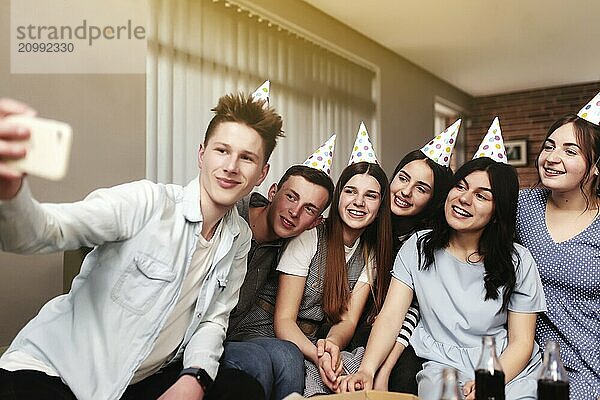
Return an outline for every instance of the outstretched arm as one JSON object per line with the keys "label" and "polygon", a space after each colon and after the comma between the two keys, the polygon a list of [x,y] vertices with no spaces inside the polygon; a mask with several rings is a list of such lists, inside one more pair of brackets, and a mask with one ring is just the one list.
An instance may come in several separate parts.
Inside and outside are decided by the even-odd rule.
{"label": "outstretched arm", "polygon": [[374,380],[373,387],[374,390],[387,391],[389,390],[389,379],[391,372],[404,350],[405,350],[406,346],[400,342],[396,341],[392,349],[379,369],[376,373]]}
{"label": "outstretched arm", "polygon": [[388,391],[389,379],[391,372],[403,352],[408,345],[413,332],[418,322],[420,316],[417,302],[414,299],[408,310],[401,328],[400,332],[392,350],[379,369],[376,374],[374,385],[374,390]]}
{"label": "outstretched arm", "polygon": [[384,304],[373,326],[367,345],[362,363],[357,373],[344,380],[340,386],[341,391],[348,391],[353,392],[357,390],[368,389],[372,388],[375,374],[378,369],[392,350],[398,333],[411,302],[413,296],[413,292],[411,288],[394,277],[391,281]]}
{"label": "outstretched arm", "polygon": [[318,363],[317,348],[305,335],[298,326],[296,321],[305,287],[306,280],[306,276],[297,276],[284,273],[280,273],[274,315],[274,329],[275,333],[278,338],[290,341],[297,345],[304,355],[305,358],[316,364]]}
{"label": "outstretched arm", "polygon": [[514,378],[524,369],[531,357],[534,345],[535,328],[537,315],[536,313],[521,313],[508,311],[508,345],[499,357],[499,359],[504,371],[506,384]]}
{"label": "outstretched arm", "polygon": [[317,345],[319,360],[318,364],[321,374],[324,378],[324,382],[332,391],[336,391],[339,383],[337,379],[343,370],[340,357],[340,350],[345,348],[353,336],[366,303],[370,294],[370,285],[362,282],[357,282],[352,292],[347,311],[341,316],[341,320],[336,324],[331,327],[327,335],[326,339],[320,339]]}

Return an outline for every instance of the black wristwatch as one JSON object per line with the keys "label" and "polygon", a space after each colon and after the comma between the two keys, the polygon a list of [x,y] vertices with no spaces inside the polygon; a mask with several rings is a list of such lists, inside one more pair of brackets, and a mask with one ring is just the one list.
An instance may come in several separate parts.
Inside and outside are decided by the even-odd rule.
{"label": "black wristwatch", "polygon": [[205,393],[209,390],[212,385],[214,381],[206,371],[201,368],[197,368],[192,367],[183,369],[180,373],[179,377],[186,375],[194,376],[199,384],[202,388]]}

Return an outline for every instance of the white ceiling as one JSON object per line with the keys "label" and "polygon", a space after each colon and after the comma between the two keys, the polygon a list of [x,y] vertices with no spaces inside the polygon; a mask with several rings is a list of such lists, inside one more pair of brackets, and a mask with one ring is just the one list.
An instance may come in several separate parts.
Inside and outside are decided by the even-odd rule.
{"label": "white ceiling", "polygon": [[364,0],[305,0],[305,1],[380,44],[469,94],[477,96],[600,80],[600,0]]}

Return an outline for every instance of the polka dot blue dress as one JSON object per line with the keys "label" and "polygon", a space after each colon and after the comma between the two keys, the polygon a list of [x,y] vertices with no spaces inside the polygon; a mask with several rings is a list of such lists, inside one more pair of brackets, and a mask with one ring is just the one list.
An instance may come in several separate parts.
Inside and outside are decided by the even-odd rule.
{"label": "polka dot blue dress", "polygon": [[542,348],[549,339],[559,342],[561,355],[569,376],[570,386],[570,400],[597,400],[600,395],[600,218],[596,218],[594,222],[583,231],[572,238],[555,244],[547,229],[545,219],[545,210],[550,190],[537,188],[521,190],[519,197],[517,228],[518,238],[531,252],[538,266],[546,297],[548,312],[537,317],[536,338]]}

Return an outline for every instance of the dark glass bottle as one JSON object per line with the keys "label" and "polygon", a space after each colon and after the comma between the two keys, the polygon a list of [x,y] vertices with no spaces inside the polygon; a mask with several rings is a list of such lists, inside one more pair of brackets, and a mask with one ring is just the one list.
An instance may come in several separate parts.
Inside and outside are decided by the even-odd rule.
{"label": "dark glass bottle", "polygon": [[554,341],[550,340],[546,343],[542,369],[538,381],[538,400],[569,400],[569,387],[568,376],[564,368],[561,358],[559,345]]}
{"label": "dark glass bottle", "polygon": [[440,400],[462,400],[463,398],[461,394],[459,389],[458,376],[457,371],[453,368],[446,368],[443,370],[442,379],[443,385]]}
{"label": "dark glass bottle", "polygon": [[505,400],[505,378],[504,373],[497,356],[496,349],[495,340],[493,336],[485,336],[482,340],[482,352],[475,371],[475,396],[476,400]]}

